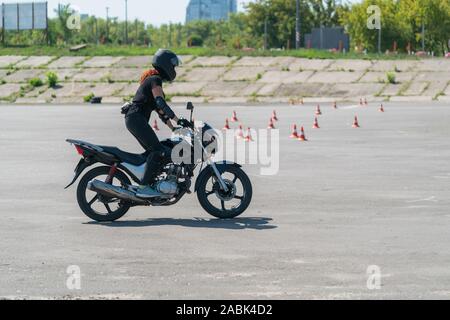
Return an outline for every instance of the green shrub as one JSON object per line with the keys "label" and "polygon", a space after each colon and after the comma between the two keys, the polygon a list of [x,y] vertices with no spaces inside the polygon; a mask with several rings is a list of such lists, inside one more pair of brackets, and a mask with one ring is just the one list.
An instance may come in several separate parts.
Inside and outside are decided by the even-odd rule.
{"label": "green shrub", "polygon": [[94,93],[91,93],[85,96],[84,96],[83,100],[84,98],[84,102],[90,102],[95,95]]}
{"label": "green shrub", "polygon": [[29,80],[29,84],[33,87],[39,87],[43,85],[43,81],[39,78],[33,78]]}
{"label": "green shrub", "polygon": [[199,47],[203,46],[203,39],[198,35],[193,35],[189,37],[187,43],[189,48],[190,47]]}
{"label": "green shrub", "polygon": [[48,86],[51,87],[55,87],[58,81],[58,77],[56,73],[50,71],[46,73],[47,81]]}
{"label": "green shrub", "polygon": [[395,84],[396,82],[396,76],[394,72],[388,72],[387,74],[386,72],[387,81],[388,83]]}

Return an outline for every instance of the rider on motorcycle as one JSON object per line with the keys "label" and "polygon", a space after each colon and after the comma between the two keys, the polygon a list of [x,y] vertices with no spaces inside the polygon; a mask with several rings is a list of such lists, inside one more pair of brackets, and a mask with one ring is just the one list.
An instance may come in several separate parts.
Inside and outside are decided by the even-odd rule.
{"label": "rider on motorcycle", "polygon": [[124,110],[126,127],[148,153],[144,176],[137,194],[141,198],[149,198],[158,193],[152,186],[158,174],[163,159],[165,155],[165,150],[152,128],[149,124],[151,112],[156,111],[161,119],[172,131],[176,129],[171,122],[172,120],[180,126],[184,126],[187,120],[177,117],[173,111],[166,102],[162,86],[165,81],[171,82],[175,80],[176,76],[176,72],[175,68],[180,65],[181,61],[172,51],[164,49],[159,49],[154,56],[152,64],[154,68],[146,71],[142,74],[139,87],[130,105]]}

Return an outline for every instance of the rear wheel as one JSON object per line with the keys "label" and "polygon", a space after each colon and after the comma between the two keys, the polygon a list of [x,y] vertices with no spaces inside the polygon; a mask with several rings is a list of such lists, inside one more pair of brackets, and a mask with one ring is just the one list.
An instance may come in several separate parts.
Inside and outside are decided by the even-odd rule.
{"label": "rear wheel", "polygon": [[[91,170],[84,175],[79,184],[77,190],[77,201],[82,211],[90,218],[99,222],[111,222],[119,219],[127,213],[130,208],[130,204],[119,199],[107,197],[99,194],[88,189],[87,186],[89,182],[95,179],[102,181],[105,181],[109,173],[110,167],[103,166],[101,167],[97,167]],[[117,170],[113,180],[112,184],[116,186],[123,187],[127,185],[131,185],[131,182],[127,176],[121,171]]]}
{"label": "rear wheel", "polygon": [[201,205],[207,212],[215,217],[222,219],[232,219],[242,214],[247,209],[251,202],[252,196],[252,186],[250,180],[245,172],[237,166],[227,166],[220,170],[221,176],[228,188],[228,192],[224,192],[220,187],[219,182],[212,170],[201,176],[198,186],[197,195],[199,201]]}

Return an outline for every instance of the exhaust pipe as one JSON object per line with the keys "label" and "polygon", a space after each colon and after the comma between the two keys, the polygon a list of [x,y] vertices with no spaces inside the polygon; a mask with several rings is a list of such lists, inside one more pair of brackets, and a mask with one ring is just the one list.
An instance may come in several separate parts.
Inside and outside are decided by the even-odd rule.
{"label": "exhaust pipe", "polygon": [[92,191],[99,193],[102,195],[136,203],[141,204],[148,204],[148,202],[135,196],[135,193],[113,185],[108,184],[104,182],[97,180],[93,180],[88,183],[87,188]]}

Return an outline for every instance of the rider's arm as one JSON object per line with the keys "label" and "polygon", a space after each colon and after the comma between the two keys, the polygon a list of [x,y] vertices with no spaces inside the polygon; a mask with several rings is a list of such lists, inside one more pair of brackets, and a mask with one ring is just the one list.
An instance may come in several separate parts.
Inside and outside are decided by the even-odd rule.
{"label": "rider's arm", "polygon": [[169,126],[170,129],[169,123],[171,125],[172,125],[170,121],[171,120],[178,122],[178,118],[170,107],[166,102],[164,98],[164,94],[161,86],[157,85],[156,85],[152,87],[152,92],[155,99],[156,104],[158,113],[165,124]]}

